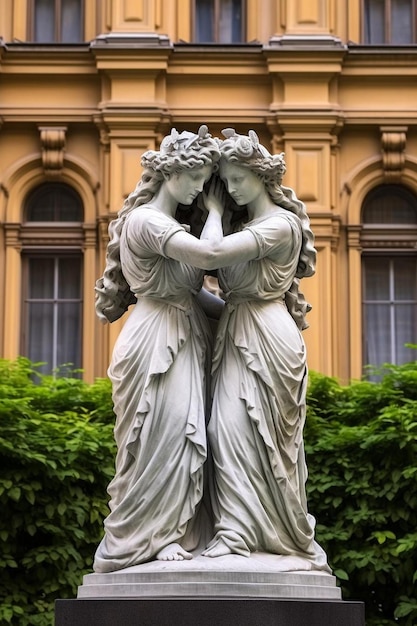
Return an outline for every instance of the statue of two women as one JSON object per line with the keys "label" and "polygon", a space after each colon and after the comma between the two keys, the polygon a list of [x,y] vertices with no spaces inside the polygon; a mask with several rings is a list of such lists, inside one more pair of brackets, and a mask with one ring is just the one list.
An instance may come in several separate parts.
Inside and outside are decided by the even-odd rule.
{"label": "statue of two women", "polygon": [[[299,279],[314,274],[316,254],[306,209],[293,190],[281,185],[285,167],[283,154],[271,155],[252,130],[246,137],[230,129],[223,130],[224,140],[212,138],[205,125],[196,133],[172,131],[162,142],[159,151],[148,151],[142,156],[143,175],[110,228],[106,270],[96,286],[98,316],[105,321],[118,319],[133,302],[134,306],[117,340],[109,369],[116,417],[115,434],[117,449],[115,476],[109,486],[110,512],[104,523],[105,533],[94,560],[95,572],[110,572],[153,560],[183,560],[198,554],[212,558],[261,552],[301,559],[305,569],[329,571],[325,554],[314,538],[314,518],[308,513],[305,490],[307,474],[303,444],[307,377],[306,350],[301,334],[308,306],[298,288]],[[197,196],[207,215],[198,237],[176,218],[179,207],[195,206]],[[216,270],[223,296],[222,300],[203,290],[204,274]],[[220,318],[213,349],[208,318]],[[202,213],[197,208],[189,221],[197,223]]]}

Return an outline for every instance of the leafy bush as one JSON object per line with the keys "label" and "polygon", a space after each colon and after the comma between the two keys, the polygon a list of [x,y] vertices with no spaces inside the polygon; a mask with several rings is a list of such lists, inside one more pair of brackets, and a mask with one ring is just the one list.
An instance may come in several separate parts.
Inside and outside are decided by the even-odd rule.
{"label": "leafy bush", "polygon": [[0,361],[0,547],[0,574],[1,578],[0,623],[24,626],[50,626],[53,622],[53,605],[55,598],[74,597],[82,574],[91,571],[92,557],[102,534],[102,521],[107,512],[106,488],[114,469],[113,418],[109,382],[101,379],[89,386],[76,378],[54,378],[37,375],[35,368],[24,358],[14,362]]}
{"label": "leafy bush", "polygon": [[341,582],[344,599],[363,600],[366,604],[367,626],[391,625],[416,626],[417,619],[417,363],[412,363],[402,366],[387,366],[380,383],[358,382],[342,388],[336,380],[317,374],[311,374],[308,399],[308,416],[305,434],[307,456],[310,474],[308,485],[309,508],[317,518],[317,539],[327,551],[330,563]]}
{"label": "leafy bush", "polygon": [[[102,520],[108,513],[106,489],[114,468],[113,417],[110,385],[107,380],[98,380],[91,386],[76,378],[55,378],[36,375],[36,368],[24,358],[14,362],[0,361],[0,508],[0,623],[15,626],[50,626],[53,622],[53,603],[56,598],[74,597],[83,574],[91,571],[92,559],[102,533]],[[388,367],[379,383],[361,382],[342,387],[335,379],[313,373],[310,377],[305,444],[310,474],[308,485],[309,508],[317,519],[317,539],[327,551],[330,563],[341,584],[344,599],[363,600],[366,605],[367,626],[416,626],[417,619],[417,366],[413,363],[399,367]]]}

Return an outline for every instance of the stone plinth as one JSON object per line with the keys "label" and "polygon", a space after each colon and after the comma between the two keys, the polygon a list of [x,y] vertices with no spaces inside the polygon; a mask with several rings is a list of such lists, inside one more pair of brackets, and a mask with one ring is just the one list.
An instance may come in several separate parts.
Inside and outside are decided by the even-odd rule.
{"label": "stone plinth", "polygon": [[[341,600],[341,591],[337,586],[335,577],[324,572],[296,570],[296,567],[305,567],[305,563],[300,560],[286,558],[268,554],[254,554],[249,558],[232,555],[212,559],[199,556],[189,561],[173,562],[154,561],[116,572],[104,574],[89,574],[84,577],[83,584],[78,591],[78,598],[154,598],[159,597],[218,598],[222,597],[235,598],[283,598],[324,599]],[[294,571],[279,571],[291,565]]]}
{"label": "stone plinth", "polygon": [[56,613],[55,626],[365,626],[363,603],[358,602],[276,599],[214,598],[210,599],[130,599],[92,599],[58,600],[56,604]]}
{"label": "stone plinth", "polygon": [[269,626],[365,626],[363,603],[344,602],[334,576],[321,571],[308,571],[306,562],[298,558],[256,553],[249,558],[232,555],[212,559],[200,556],[189,561],[175,562],[154,561],[116,572],[104,574],[96,573],[85,575],[76,600],[57,600],[55,626]]}
{"label": "stone plinth", "polygon": [[276,598],[341,599],[341,592],[337,586],[335,577],[327,573],[318,571],[308,571],[309,564],[297,557],[281,557],[276,555],[261,553],[254,553],[249,558],[236,555],[230,555],[212,559],[198,555],[190,561],[154,561],[125,569],[117,572],[102,574],[95,573],[84,576],[83,584],[78,591],[78,598],[133,598],[179,597],[197,598],[218,597]]}

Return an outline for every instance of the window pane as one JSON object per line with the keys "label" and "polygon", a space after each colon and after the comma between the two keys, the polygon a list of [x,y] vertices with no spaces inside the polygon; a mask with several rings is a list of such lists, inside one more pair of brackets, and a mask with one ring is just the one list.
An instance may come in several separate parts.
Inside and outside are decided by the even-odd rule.
{"label": "window pane", "polygon": [[389,259],[376,257],[364,259],[364,289],[363,298],[365,302],[374,301],[386,301],[390,299],[389,278]]}
{"label": "window pane", "polygon": [[364,307],[365,352],[364,357],[365,365],[371,365],[378,366],[392,361],[391,344],[390,305],[386,304],[369,304]]}
{"label": "window pane", "polygon": [[55,0],[34,0],[34,37],[36,42],[43,43],[50,43],[55,41]]}
{"label": "window pane", "polygon": [[395,299],[396,301],[400,300],[415,301],[417,306],[416,279],[416,259],[395,259],[394,262],[395,288]]}
{"label": "window pane", "polygon": [[61,41],[64,43],[76,43],[82,41],[82,19],[81,0],[62,0],[61,15]]}
{"label": "window pane", "polygon": [[413,43],[412,16],[412,8],[410,0],[391,0],[391,39],[390,43],[395,44],[408,44]]}
{"label": "window pane", "polygon": [[82,215],[81,202],[74,194],[72,189],[70,194],[66,189],[55,190],[55,221],[82,221],[83,217]]}
{"label": "window pane", "polygon": [[[41,370],[45,373],[50,373],[62,364],[71,363],[76,368],[81,368],[82,314],[81,287],[82,255],[59,255],[46,258],[33,256],[27,258],[28,268],[28,295],[25,309],[27,316],[23,323],[27,333],[25,352],[31,360],[46,362],[46,366]],[[32,301],[35,298],[42,301]]]}
{"label": "window pane", "polygon": [[45,206],[37,206],[32,208],[31,212],[30,221],[40,221],[38,222],[54,221],[54,211],[52,206],[48,206],[44,205]]}
{"label": "window pane", "polygon": [[59,258],[59,278],[60,276],[58,291],[58,299],[81,299],[81,260],[76,258],[68,257]]}
{"label": "window pane", "polygon": [[396,349],[396,364],[401,364],[415,359],[409,348],[404,347],[406,343],[416,343],[417,338],[416,313],[416,308],[415,304],[405,305],[398,305],[395,307]]}
{"label": "window pane", "polygon": [[29,276],[28,295],[29,299],[53,299],[54,295],[54,258],[39,258],[35,257],[30,260],[29,267]]}
{"label": "window pane", "polygon": [[60,303],[58,307],[58,328],[57,337],[58,341],[56,359],[56,364],[59,366],[65,364],[71,363],[75,368],[79,368],[81,364],[81,303]]}
{"label": "window pane", "polygon": [[367,196],[364,202],[363,213],[363,222],[369,224],[417,224],[417,200],[415,196],[405,188],[401,186],[391,185],[382,185],[371,191]]}
{"label": "window pane", "polygon": [[26,215],[27,221],[34,222],[56,221],[67,222],[81,222],[83,219],[83,210],[81,200],[77,192],[67,185],[50,183],[42,185],[32,192],[27,202]]}
{"label": "window pane", "polygon": [[219,39],[220,43],[237,43],[242,41],[242,4],[241,0],[222,0],[220,4],[220,12]]}
{"label": "window pane", "polygon": [[[364,364],[379,366],[387,362],[399,364],[415,359],[408,348],[404,347],[406,343],[416,343],[417,339],[417,262],[416,258],[395,256],[390,258],[364,257]],[[381,302],[386,299],[386,303]]]}
{"label": "window pane", "polygon": [[215,41],[214,30],[214,0],[195,0],[195,38],[197,43],[211,43]]}
{"label": "window pane", "polygon": [[28,331],[29,335],[28,348],[28,358],[35,362],[43,362],[46,364],[40,369],[44,373],[50,373],[52,368],[53,358],[53,330],[54,326],[53,319],[53,303],[31,303],[28,307]]}
{"label": "window pane", "polygon": [[365,0],[365,43],[370,44],[383,44],[385,41],[385,0]]}

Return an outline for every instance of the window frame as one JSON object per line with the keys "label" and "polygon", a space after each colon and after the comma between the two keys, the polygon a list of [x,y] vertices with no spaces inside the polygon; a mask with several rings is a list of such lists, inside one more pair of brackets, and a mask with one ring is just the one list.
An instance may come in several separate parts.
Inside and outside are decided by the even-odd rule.
{"label": "window frame", "polygon": [[[383,306],[388,307],[389,315],[389,342],[388,351],[390,355],[388,362],[400,365],[397,350],[398,325],[396,322],[398,314],[398,306],[409,304],[413,313],[415,326],[417,329],[417,297],[406,300],[401,300],[395,297],[395,291],[396,277],[394,267],[395,260],[402,259],[409,259],[413,261],[415,265],[415,279],[417,284],[417,253],[407,252],[393,252],[387,255],[386,251],[381,250],[372,252],[368,251],[364,252],[362,256],[362,335],[363,367],[372,366],[381,367],[382,363],[373,364],[367,362],[366,356],[368,352],[367,345],[369,338],[367,324],[366,308],[370,305]],[[366,298],[366,291],[365,268],[367,259],[376,259],[381,257],[388,262],[388,275],[389,293],[387,298],[376,299]],[[414,343],[411,337],[409,343]]]}
{"label": "window frame", "polygon": [[[66,364],[57,362],[58,343],[56,334],[58,330],[59,322],[59,305],[70,301],[78,303],[79,307],[79,316],[80,332],[77,339],[79,358],[79,363],[73,364],[76,370],[82,368],[83,358],[83,312],[84,304],[82,295],[83,293],[83,254],[82,250],[74,248],[61,249],[43,248],[42,250],[32,249],[26,249],[22,250],[22,289],[21,300],[22,304],[21,321],[21,335],[20,339],[21,353],[29,356],[29,341],[30,337],[29,326],[29,317],[30,305],[36,302],[34,300],[49,302],[53,305],[53,313],[54,322],[52,334],[52,363],[48,365],[48,374],[56,372],[58,368]],[[29,278],[30,262],[35,259],[52,259],[55,261],[54,265],[61,259],[66,258],[75,258],[79,259],[80,265],[79,273],[80,281],[78,298],[60,298],[58,293],[54,293],[57,285],[54,286],[53,298],[29,298]],[[55,277],[56,268],[54,266],[54,277]]]}
{"label": "window frame", "polygon": [[213,19],[214,29],[214,40],[210,42],[203,42],[197,41],[196,30],[197,23],[196,19],[197,15],[197,9],[196,4],[198,0],[192,0],[191,23],[192,43],[199,45],[238,45],[246,42],[247,34],[247,0],[241,0],[242,23],[241,24],[241,38],[239,42],[220,42],[219,34],[220,14],[220,4],[222,0],[214,0],[214,15]]}
{"label": "window frame", "polygon": [[[74,187],[64,182],[60,183],[44,181],[31,189],[23,202],[23,221],[20,227],[20,238],[22,277],[20,300],[21,304],[21,312],[19,345],[21,354],[28,355],[29,339],[28,297],[29,273],[29,263],[31,258],[58,258],[72,256],[80,257],[80,316],[79,320],[80,324],[79,345],[80,364],[75,364],[76,368],[83,368],[84,312],[84,276],[85,230],[83,221],[72,222],[68,221],[28,221],[28,211],[33,200],[43,187],[48,185],[55,186],[59,185],[73,198],[75,202],[79,201],[81,212],[80,219],[85,220],[85,209],[81,198]],[[55,369],[52,364],[50,370]]]}
{"label": "window frame", "polygon": [[365,45],[373,46],[384,45],[413,45],[417,43],[417,0],[410,0],[412,15],[412,41],[399,44],[395,44],[391,42],[392,34],[392,13],[391,9],[392,5],[392,0],[384,0],[384,43],[374,43],[367,40],[367,31],[368,21],[366,16],[367,14],[367,0],[362,0],[362,14],[363,18],[362,23],[362,40]]}
{"label": "window frame", "polygon": [[[399,184],[388,186],[394,200],[396,192],[398,198],[405,198],[409,201],[413,200],[416,217],[414,223],[403,223],[387,222],[381,223],[364,221],[368,202],[378,201],[378,195],[386,190],[387,185],[382,184],[377,186],[370,190],[362,202],[361,213],[360,243],[361,257],[361,279],[362,287],[361,291],[362,347],[362,369],[370,365],[366,363],[367,349],[367,334],[365,306],[370,303],[368,298],[365,298],[365,266],[367,258],[376,257],[387,259],[391,265],[395,258],[413,258],[417,265],[417,251],[416,247],[417,235],[417,195],[405,185]],[[398,301],[389,302],[391,316],[391,307],[395,307]],[[395,341],[395,335],[390,342]],[[392,355],[392,347],[389,351]],[[380,364],[370,364],[378,366]]]}
{"label": "window frame", "polygon": [[28,21],[27,25],[28,41],[40,45],[49,45],[53,44],[70,45],[77,45],[85,42],[85,0],[80,0],[80,40],[77,42],[63,42],[62,39],[61,18],[62,10],[62,2],[66,0],[54,0],[54,40],[50,42],[40,42],[35,40],[35,19],[36,11],[35,6],[36,0],[29,0],[28,9]]}

